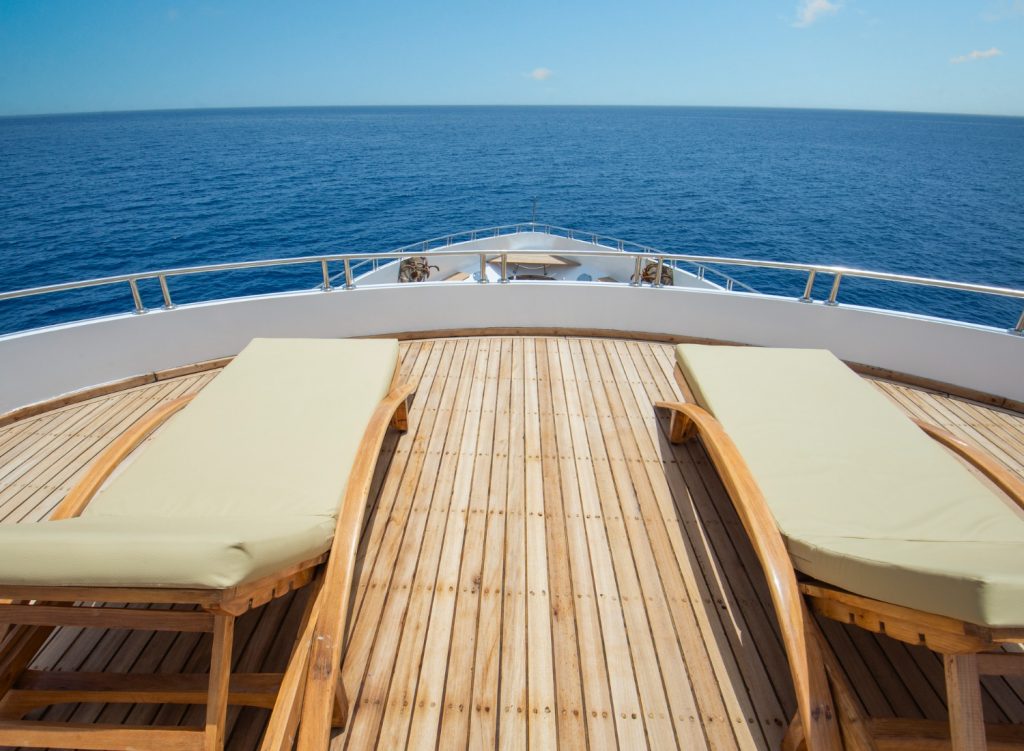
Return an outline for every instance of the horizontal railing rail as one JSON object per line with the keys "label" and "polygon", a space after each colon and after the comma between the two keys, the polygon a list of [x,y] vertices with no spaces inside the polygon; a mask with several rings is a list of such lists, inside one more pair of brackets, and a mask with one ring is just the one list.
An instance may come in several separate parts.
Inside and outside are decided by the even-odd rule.
{"label": "horizontal railing rail", "polygon": [[[80,281],[46,285],[0,293],[0,301],[119,284],[128,284],[136,313],[147,313],[138,286],[141,281],[155,280],[159,283],[164,310],[174,308],[168,280],[178,277],[229,271],[304,265],[319,266],[320,290],[353,289],[361,276],[401,260],[411,254],[445,257],[476,258],[479,264],[478,283],[488,283],[487,263],[498,262],[498,283],[507,283],[515,281],[508,273],[507,255],[549,255],[551,251],[492,248],[451,249],[456,243],[525,232],[542,232],[606,246],[609,250],[589,249],[559,250],[564,255],[597,258],[633,258],[633,280],[622,283],[643,287],[642,275],[645,265],[652,262],[658,266],[649,287],[662,288],[662,271],[665,266],[685,271],[684,264],[693,267],[697,278],[706,279],[709,271],[722,279],[721,289],[740,294],[758,294],[753,288],[715,269],[714,265],[800,272],[807,275],[803,293],[797,300],[814,303],[814,286],[820,276],[830,277],[832,281],[828,296],[820,301],[829,306],[837,305],[841,282],[847,278],[858,278],[1020,299],[1024,300],[1023,289],[859,269],[841,266],[700,255],[668,253],[635,243],[548,225],[525,223],[464,232],[424,241],[386,252],[329,254],[213,264],[117,275]],[[1009,331],[1020,334],[1024,331],[1023,311]],[[331,265],[342,264],[342,270],[332,274]]]}

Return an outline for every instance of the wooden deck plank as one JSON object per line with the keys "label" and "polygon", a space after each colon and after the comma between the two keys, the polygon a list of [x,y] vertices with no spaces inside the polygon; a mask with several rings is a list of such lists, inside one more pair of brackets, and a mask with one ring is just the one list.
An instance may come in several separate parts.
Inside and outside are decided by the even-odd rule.
{"label": "wooden deck plank", "polygon": [[587,748],[586,706],[581,702],[583,696],[578,638],[575,619],[575,602],[565,520],[559,463],[561,449],[558,444],[552,402],[552,392],[559,388],[557,367],[552,365],[551,346],[554,340],[547,340],[537,350],[537,370],[538,414],[541,438],[540,455],[542,468],[547,544],[546,555],[550,594],[552,639],[559,748],[570,750]]}
{"label": "wooden deck plank", "polygon": [[[437,544],[424,536],[430,514],[434,487],[443,454],[452,415],[457,412],[454,408],[466,346],[465,342],[453,342],[444,347],[450,369],[445,368],[446,373],[439,399],[432,411],[433,423],[429,435],[422,435],[418,430],[416,438],[422,448],[414,453],[420,460],[420,471],[407,476],[410,481],[401,494],[410,501],[403,528],[399,547],[395,546],[396,560],[392,570],[384,560],[385,582],[381,582],[384,611],[376,628],[365,636],[374,643],[364,678],[357,686],[358,710],[353,712],[345,737],[345,747],[354,749],[371,748],[377,744],[385,712],[393,701],[412,703],[413,694],[400,699],[391,696],[390,691],[404,624],[414,588],[423,543]],[[358,628],[353,633],[353,642],[362,635]],[[408,683],[400,687],[408,690]]]}
{"label": "wooden deck plank", "polygon": [[504,337],[500,342],[498,379],[493,421],[494,442],[487,493],[487,517],[484,538],[484,559],[481,572],[479,614],[473,663],[472,710],[468,740],[468,749],[494,749],[497,744],[499,705],[499,683],[501,660],[501,647],[506,510],[508,485],[512,366],[512,341]]}
{"label": "wooden deck plank", "polygon": [[[350,728],[334,736],[332,748],[760,748],[776,748],[793,705],[789,676],[756,560],[712,467],[700,446],[669,447],[665,423],[650,406],[656,399],[677,398],[672,347],[652,342],[518,336],[408,341],[401,344],[401,377],[420,382],[405,434],[389,436],[382,450],[361,548],[342,678],[353,701]],[[0,523],[29,523],[46,517],[98,453],[135,419],[177,395],[199,390],[217,374],[211,371],[167,379],[83,401],[0,427]],[[875,716],[946,717],[941,663],[933,653],[834,622],[821,623],[861,703]],[[139,673],[203,672],[209,667],[209,635],[58,628],[35,660],[33,667]],[[936,423],[981,446],[1024,475],[1024,416],[900,383],[869,379],[907,413]],[[306,595],[299,591],[248,614],[239,624],[233,658],[237,670],[282,670]],[[62,705],[33,713],[36,718],[135,725],[202,723],[201,706]],[[985,677],[983,699],[988,720],[1024,722],[1024,679]],[[247,751],[257,746],[268,712],[231,707],[227,747]]]}
{"label": "wooden deck plank", "polygon": [[[414,461],[410,467],[410,455],[415,443],[408,439],[396,441],[389,469],[377,490],[374,502],[375,512],[368,517],[360,552],[355,599],[351,618],[347,626],[347,653],[358,652],[353,649],[352,634],[355,624],[359,620],[369,589],[378,585],[379,581],[373,579],[378,557],[390,550],[393,546],[384,544],[385,534],[393,534],[402,528],[391,523],[401,511],[398,490],[406,473],[413,474],[419,473]],[[419,435],[421,420],[426,412],[436,413],[435,396],[441,392],[434,392],[436,379],[442,385],[447,374],[447,365],[439,369],[444,345],[434,347],[428,342],[414,350],[407,350],[402,364],[407,378],[417,384],[417,394],[422,408],[425,403],[428,409],[417,409],[409,411],[407,436],[414,438]],[[423,428],[429,433],[429,421]],[[377,593],[378,598],[383,598],[383,593]],[[415,357],[411,363],[410,352]]]}
{"label": "wooden deck plank", "polygon": [[[752,711],[746,712],[730,698],[723,695],[715,672],[724,672],[718,649],[704,639],[694,603],[700,608],[701,598],[694,580],[693,555],[683,537],[679,517],[672,501],[664,467],[646,467],[644,449],[652,444],[644,422],[639,436],[626,417],[626,411],[634,394],[628,386],[620,390],[618,382],[600,379],[592,383],[607,445],[614,456],[612,467],[617,475],[629,475],[618,482],[625,489],[621,492],[636,504],[634,514],[642,521],[657,559],[657,568],[667,594],[667,603],[686,661],[686,666],[697,704],[697,712],[710,744],[716,747],[737,744],[746,749],[756,745],[747,725],[753,723]],[[657,398],[676,398],[672,387],[665,382],[666,390],[644,399],[645,409]],[[577,378],[583,382],[582,363],[577,369]],[[635,494],[628,493],[629,480],[633,483]]]}
{"label": "wooden deck plank", "polygon": [[[609,540],[603,517],[601,502],[601,492],[593,461],[586,461],[589,453],[589,441],[581,419],[567,415],[568,431],[571,442],[571,454],[575,460],[575,473],[579,485],[580,507],[593,577],[593,583],[604,646],[619,745],[623,749],[642,748],[648,745],[644,712],[637,677],[634,671],[633,657]],[[658,729],[664,731],[664,721]]]}
{"label": "wooden deck plank", "polygon": [[542,340],[529,339],[524,341],[524,412],[525,416],[524,447],[525,468],[524,493],[526,514],[527,656],[528,745],[533,748],[551,748],[557,744],[557,737],[549,569],[547,553],[547,518],[545,506],[538,387],[538,348],[544,345]]}
{"label": "wooden deck plank", "polygon": [[498,749],[502,751],[526,749],[528,740],[526,601],[527,594],[525,478],[525,389],[524,340],[516,337],[512,345],[510,400],[511,405],[505,539],[505,571],[503,588],[504,598],[502,626]]}
{"label": "wooden deck plank", "polygon": [[573,611],[577,635],[583,696],[590,749],[618,749],[620,741],[630,739],[624,724],[620,733],[616,730],[619,723],[613,704],[609,670],[597,601],[597,595],[582,504],[576,457],[566,408],[563,380],[560,372],[549,367],[551,407],[550,419],[553,424],[555,443],[552,447],[557,458],[555,469],[560,481],[561,512],[564,522],[566,551],[574,596]]}
{"label": "wooden deck plank", "polygon": [[[435,670],[442,670],[447,661],[451,631],[444,632],[444,626],[433,622],[433,610],[438,599],[443,599],[442,608],[454,606],[462,541],[460,531],[465,525],[465,514],[458,509],[455,497],[466,433],[475,429],[470,420],[473,411],[465,409],[475,384],[474,376],[479,342],[471,341],[464,347],[457,346],[453,368],[459,367],[452,415],[431,489],[421,487],[418,491],[421,502],[429,509],[407,611],[400,629],[401,635],[384,716],[379,743],[387,748],[402,748],[408,744],[412,714],[419,709],[433,714],[440,711],[441,695],[428,695],[439,682],[436,678],[421,697],[418,693],[419,682],[432,624],[437,648]],[[445,559],[456,568],[455,572],[442,572]],[[476,443],[474,432],[470,440]],[[431,737],[436,737],[436,726]]]}
{"label": "wooden deck plank", "polygon": [[[439,743],[443,746],[459,747],[467,744],[470,719],[473,713],[473,677],[479,619],[489,502],[489,486],[495,439],[496,406],[498,395],[498,375],[501,357],[501,341],[490,341],[482,348],[475,377],[481,381],[476,387],[482,391],[478,419],[479,425],[475,446],[469,445],[470,455],[463,454],[461,459],[469,464],[470,483],[461,502],[465,509],[465,534],[456,591],[454,612],[450,614],[449,643],[447,666],[424,664],[421,673],[431,676],[435,670],[446,675],[443,691],[444,702],[440,718]],[[414,716],[413,735],[419,733]]]}
{"label": "wooden deck plank", "polygon": [[[456,605],[462,584],[461,571],[467,559],[478,560],[482,557],[482,534],[469,539],[471,496],[472,484],[482,441],[493,440],[493,435],[482,436],[483,401],[487,383],[488,364],[494,343],[484,340],[478,349],[467,353],[467,375],[469,383],[461,442],[457,445],[454,473],[448,506],[448,518],[434,586],[434,591],[408,741],[405,747],[419,750],[432,749],[437,743],[444,747],[457,747],[465,743],[465,733],[438,737],[441,715],[445,707],[446,669],[453,651],[459,652],[468,647],[468,655],[472,656],[472,636],[467,644],[455,644],[452,637]],[[478,564],[470,563],[468,590],[476,591],[472,579],[478,575]],[[460,698],[460,707],[454,711],[466,714],[469,691]]]}
{"label": "wooden deck plank", "polygon": [[[665,433],[657,435],[657,427],[667,428],[657,420],[642,378],[628,353],[621,352],[617,343],[608,342],[602,355],[608,359],[614,378],[611,383],[618,391],[625,406],[618,418],[622,424],[631,426],[641,445],[640,454],[653,460],[639,462],[648,473],[651,487],[661,492],[666,469],[675,470],[684,487],[678,491],[691,505],[680,512],[689,516],[691,523],[681,525],[688,534],[688,555],[695,556],[703,590],[699,599],[708,610],[710,624],[716,635],[714,643],[730,645],[734,681],[741,676],[753,701],[753,713],[760,717],[759,728],[768,746],[775,747],[781,739],[781,723],[792,711],[781,703],[777,688],[777,676],[787,672],[785,660],[779,661],[781,672],[766,671],[764,654],[777,647],[777,637],[772,626],[763,621],[746,571],[737,559],[734,544],[745,544],[745,536],[737,521],[728,524],[719,517],[722,510],[731,511],[732,507],[713,472],[709,473],[703,448],[697,445],[677,447],[668,445]],[[660,452],[675,459],[670,468],[652,459]],[[656,438],[662,445],[656,449],[654,445]],[[755,618],[754,627],[749,626],[751,617]],[[663,505],[670,503],[666,496]]]}
{"label": "wooden deck plank", "polygon": [[639,522],[639,511],[631,480],[626,472],[619,445],[618,434],[602,430],[598,417],[599,412],[608,413],[604,394],[598,387],[581,394],[569,352],[564,347],[565,387],[571,423],[575,423],[589,448],[588,458],[597,479],[605,528],[611,546],[619,588],[648,735],[652,747],[659,748],[675,743],[684,747],[699,747],[706,743],[689,682],[688,672],[667,612],[667,604],[645,529]]}
{"label": "wooden deck plank", "polygon": [[[440,453],[436,449],[428,455],[432,439],[443,442],[448,424],[438,418],[442,403],[450,403],[458,378],[451,378],[455,342],[432,347],[409,418],[409,430],[399,443],[392,464],[393,468],[382,488],[382,497],[370,528],[371,539],[379,539],[376,551],[369,549],[363,564],[364,595],[361,600],[343,660],[343,680],[352,703],[353,715],[343,740],[334,742],[333,746],[348,745],[351,737],[366,734],[365,743],[372,744],[378,731],[383,702],[387,697],[389,670],[387,649],[374,651],[377,635],[388,630],[382,623],[394,624],[395,620],[384,621],[386,614],[400,622],[404,615],[404,603],[389,597],[400,551],[419,545],[413,512],[414,494],[424,471],[433,472]],[[356,722],[360,707],[368,707],[364,713],[368,716]],[[404,544],[408,533],[408,547]]]}

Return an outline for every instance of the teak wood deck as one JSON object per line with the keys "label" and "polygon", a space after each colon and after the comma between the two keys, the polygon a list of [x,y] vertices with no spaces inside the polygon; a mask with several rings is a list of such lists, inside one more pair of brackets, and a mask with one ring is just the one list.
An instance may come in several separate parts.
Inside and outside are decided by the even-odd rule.
{"label": "teak wood deck", "polygon": [[[787,665],[762,574],[736,514],[700,444],[672,445],[667,442],[668,417],[654,412],[653,401],[678,399],[669,345],[606,339],[498,337],[424,340],[402,343],[402,378],[419,381],[406,435],[391,434],[381,457],[364,537],[343,676],[353,709],[348,729],[334,737],[332,749],[471,748],[777,748],[795,708]],[[160,381],[63,407],[0,428],[0,523],[29,523],[46,518],[97,454],[136,420],[168,400],[200,390],[216,373],[209,371]],[[868,714],[946,721],[942,661],[935,653],[823,619],[819,622]],[[60,628],[33,667],[71,671],[149,673],[170,684],[209,666],[210,635]],[[902,408],[979,445],[1024,476],[1024,416],[897,383],[874,381]],[[306,594],[300,590],[241,618],[235,636],[235,671],[281,671],[288,657]],[[56,705],[32,715],[43,719],[151,725],[201,725],[202,707],[170,705]],[[983,678],[986,720],[1024,724],[1024,677]],[[268,715],[265,710],[231,708],[228,748],[256,749]]]}

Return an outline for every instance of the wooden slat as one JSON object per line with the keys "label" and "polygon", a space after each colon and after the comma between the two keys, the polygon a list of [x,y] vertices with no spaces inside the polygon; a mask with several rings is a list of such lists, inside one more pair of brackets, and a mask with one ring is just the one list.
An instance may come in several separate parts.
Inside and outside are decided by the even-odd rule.
{"label": "wooden slat", "polygon": [[512,341],[510,399],[510,426],[505,539],[505,570],[503,586],[504,602],[501,625],[502,629],[499,707],[499,751],[526,749],[528,728],[527,681],[526,602],[527,589],[526,566],[525,458],[524,453],[525,427],[524,341],[518,338]]}
{"label": "wooden slat", "polygon": [[[611,459],[610,465],[622,499],[633,504],[633,512],[625,514],[629,523],[637,529],[634,536],[645,530],[655,559],[652,565],[663,582],[667,611],[671,616],[686,662],[685,671],[680,671],[680,677],[686,673],[697,704],[695,715],[702,723],[709,744],[717,747],[738,744],[742,747],[752,747],[747,716],[737,705],[727,710],[715,673],[718,650],[712,646],[710,655],[693,608],[691,592],[700,601],[699,593],[689,588],[693,585],[692,557],[685,554],[679,563],[675,550],[685,548],[679,518],[673,505],[663,466],[643,459],[650,455],[650,427],[643,419],[634,426],[627,417],[635,392],[626,384],[590,376],[595,405]],[[664,397],[673,398],[672,392],[650,393],[645,389],[642,399],[645,407],[656,399]],[[586,360],[579,358],[575,377],[582,385],[586,376]],[[589,360],[596,364],[604,354],[590,353]],[[676,722],[690,717],[675,714]]]}
{"label": "wooden slat", "polygon": [[[495,444],[496,405],[498,400],[501,342],[495,339],[481,349],[476,378],[481,380],[482,393],[479,410],[476,446],[470,446],[471,455],[461,457],[471,465],[471,481],[464,498],[456,498],[465,508],[466,525],[451,628],[442,713],[438,736],[444,744],[459,747],[467,743],[471,718],[474,714],[473,701],[474,663],[478,654],[476,646],[483,581],[483,569],[486,553],[487,529],[490,507],[488,491]],[[412,733],[417,736],[420,732],[415,723],[419,719],[422,726],[426,720],[415,717]],[[425,664],[421,670],[430,676],[435,667]]]}
{"label": "wooden slat", "polygon": [[497,392],[494,417],[492,457],[487,495],[487,516],[484,540],[484,557],[480,585],[480,599],[473,670],[472,712],[468,740],[468,747],[494,749],[497,743],[499,707],[499,682],[501,662],[501,637],[505,551],[505,534],[509,462],[509,432],[511,409],[510,401],[512,374],[511,340],[501,339],[500,346]]}
{"label": "wooden slat", "polygon": [[[576,456],[590,457],[600,499],[600,508],[619,586],[619,594],[649,741],[656,748],[680,744],[686,747],[699,747],[704,741],[689,683],[687,672],[674,631],[670,624],[656,566],[652,558],[646,533],[642,527],[632,482],[625,472],[614,473],[609,465],[625,468],[622,461],[607,461],[609,453],[620,459],[617,433],[607,431],[602,434],[592,402],[598,400],[598,409],[603,405],[596,388],[581,394],[574,378],[565,378],[570,425],[575,425]],[[571,373],[571,359],[566,351],[567,367]]]}
{"label": "wooden slat", "polygon": [[[574,417],[565,408],[566,418],[563,426],[574,460],[575,475],[579,486],[579,513],[582,517],[582,527],[587,545],[593,579],[594,594],[603,641],[618,740],[620,749],[640,748],[647,745],[644,713],[639,682],[634,672],[633,655],[622,606],[620,593],[601,505],[601,490],[594,463],[585,461],[589,452],[585,427],[578,411]],[[645,675],[643,688],[651,689]]]}
{"label": "wooden slat", "polygon": [[[719,509],[732,507],[713,473],[700,471],[698,461],[705,458],[701,449],[691,446],[683,450],[666,445],[656,450],[654,441],[667,437],[656,438],[652,396],[647,393],[639,373],[621,356],[616,347],[605,344],[595,354],[597,362],[605,362],[609,373],[605,389],[619,396],[622,407],[616,408],[618,423],[629,426],[637,445],[637,457],[658,455],[659,450],[675,457],[672,463],[641,462],[662,517],[687,535],[677,541],[676,563],[689,579],[688,587],[705,643],[719,646],[710,655],[727,700],[742,704],[747,700],[746,692],[755,700],[738,712],[734,709],[729,713],[740,743],[777,745],[781,736],[781,721],[790,711],[780,706],[773,685],[777,679],[765,674],[759,651],[775,640],[774,634],[762,632],[748,642],[756,648],[744,648],[744,635],[750,632],[745,621],[745,614],[754,608],[742,609],[731,588],[746,581],[744,569],[731,563],[733,541],[746,539],[739,524],[728,534],[720,534]],[[733,693],[736,685],[747,685],[747,691]],[[745,718],[748,726],[739,725]],[[666,489],[663,478],[669,481]]]}
{"label": "wooden slat", "polygon": [[[436,563],[443,537],[437,533],[439,517],[447,513],[432,506],[435,486],[446,471],[441,468],[450,464],[450,453],[445,448],[450,429],[449,419],[461,412],[454,407],[464,397],[468,383],[461,376],[464,366],[466,342],[453,342],[450,348],[446,346],[450,371],[433,403],[431,431],[424,435],[422,425],[415,438],[422,448],[413,451],[418,471],[405,474],[400,492],[411,501],[403,526],[396,530],[405,537],[392,538],[395,558],[377,559],[385,578],[380,583],[383,609],[378,627],[365,635],[373,643],[363,679],[353,697],[353,716],[345,738],[348,749],[372,748],[383,732],[385,744],[393,742],[392,732],[404,741],[415,695],[415,687],[434,580],[431,574],[427,584],[428,572]],[[367,649],[358,644],[361,632],[357,627],[349,651]],[[388,713],[392,714],[393,724],[382,731],[381,725]],[[412,652],[416,658],[398,659]],[[387,560],[395,560],[392,569],[386,566]]]}
{"label": "wooden slat", "polygon": [[[441,713],[467,717],[468,686],[457,686],[464,693],[448,703],[444,678],[451,654],[467,650],[466,658],[473,656],[472,637],[467,625],[464,644],[456,644],[453,638],[453,626],[460,589],[465,585],[471,598],[475,578],[479,577],[478,561],[481,555],[482,529],[477,529],[475,538],[468,537],[472,485],[476,460],[481,450],[480,441],[486,442],[491,436],[481,436],[481,414],[492,343],[484,341],[473,353],[468,353],[465,374],[470,381],[461,440],[452,446],[457,452],[443,544],[433,589],[434,594],[431,606],[407,747],[414,749],[433,748],[438,737]],[[465,724],[457,723],[440,737],[443,744],[456,746],[465,742]],[[460,568],[467,565],[468,560],[467,581],[460,578]]]}
{"label": "wooden slat", "polygon": [[[439,415],[449,419],[442,446],[435,443],[439,454],[435,470],[421,476],[414,501],[422,510],[413,514],[424,521],[417,559],[413,558],[417,546],[412,545],[402,553],[411,581],[409,600],[397,652],[391,655],[395,663],[378,742],[385,747],[403,748],[408,741],[411,715],[418,709],[440,711],[439,703],[444,697],[435,694],[419,708],[418,695],[422,665],[428,649],[443,650],[443,659],[447,658],[449,637],[429,642],[432,608],[438,597],[449,596],[454,603],[454,591],[441,592],[456,586],[456,582],[443,582],[438,578],[442,561],[458,557],[452,548],[462,543],[447,535],[449,524],[453,526],[452,535],[458,538],[461,516],[453,497],[453,491],[462,453],[467,412],[465,408],[474,384],[473,375],[480,342],[470,341],[457,344],[453,366],[459,373],[449,410],[441,410]],[[424,686],[424,690],[436,688],[437,671],[426,678],[435,685]],[[435,635],[444,628],[435,626]],[[404,575],[398,582],[404,583],[407,579]]]}
{"label": "wooden slat", "polygon": [[[583,696],[580,660],[580,646],[576,628],[575,602],[559,464],[560,455],[566,450],[558,445],[555,425],[553,401],[557,402],[561,385],[555,340],[547,340],[537,350],[537,404],[540,429],[540,457],[542,470],[548,580],[551,609],[550,625],[554,666],[556,718],[559,747],[569,750],[587,748],[586,706],[581,700]],[[593,745],[599,747],[603,744],[598,736]],[[609,732],[609,743],[614,736]]]}
{"label": "wooden slat", "polygon": [[0,721],[0,743],[23,744],[35,747],[76,748],[86,751],[112,749],[123,749],[127,751],[193,751],[203,748],[204,731],[187,728],[156,729],[148,727],[119,726],[99,728],[93,725],[72,723],[12,722]]}
{"label": "wooden slat", "polygon": [[173,631],[213,631],[213,616],[207,613],[177,613],[166,611],[117,611],[109,608],[32,605],[8,605],[0,607],[0,623],[12,623],[38,625],[57,625],[87,627],[97,627]]}
{"label": "wooden slat", "polygon": [[547,550],[547,522],[545,506],[538,387],[538,340],[531,339],[524,341],[525,437],[525,485],[527,582],[527,645],[529,745],[534,748],[549,748],[556,745],[557,737],[550,590]]}

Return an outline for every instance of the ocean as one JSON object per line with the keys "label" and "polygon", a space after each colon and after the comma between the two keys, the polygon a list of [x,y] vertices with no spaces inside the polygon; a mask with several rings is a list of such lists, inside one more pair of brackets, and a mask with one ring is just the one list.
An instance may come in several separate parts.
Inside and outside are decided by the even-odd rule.
{"label": "ocean", "polygon": [[[832,264],[1024,288],[1024,118],[809,110],[631,107],[359,107],[173,111],[0,118],[0,291],[158,268],[331,252],[381,251],[460,230],[531,220],[535,200],[538,221],[624,238],[665,251]],[[839,299],[1010,327],[1021,312],[1020,301],[846,279]],[[0,333],[131,309],[127,284],[0,303]],[[317,268],[299,267],[259,272],[235,272],[173,281],[176,303],[317,285]],[[805,277],[734,269],[729,272],[760,291],[797,295]],[[141,290],[148,305],[160,304],[156,283]],[[819,298],[828,292],[824,279],[815,290]]]}

